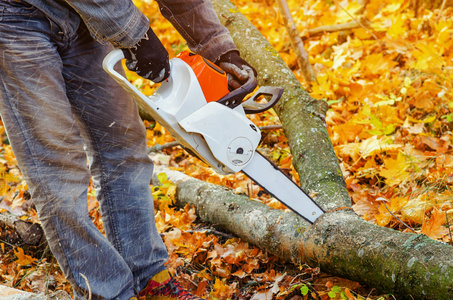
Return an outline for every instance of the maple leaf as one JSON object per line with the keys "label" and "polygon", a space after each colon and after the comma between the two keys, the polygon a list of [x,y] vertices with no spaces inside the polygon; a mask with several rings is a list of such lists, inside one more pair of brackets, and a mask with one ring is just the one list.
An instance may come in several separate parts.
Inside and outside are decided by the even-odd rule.
{"label": "maple leaf", "polygon": [[364,65],[365,65],[368,72],[368,75],[378,75],[387,72],[392,68],[398,64],[394,61],[392,61],[393,57],[384,57],[382,53],[375,53],[377,54],[372,54],[365,58]]}
{"label": "maple leaf", "polygon": [[446,63],[444,59],[433,49],[432,45],[428,45],[424,42],[417,42],[416,45],[416,50],[413,51],[413,55],[415,58],[414,62],[412,66],[415,69],[423,71],[428,71],[438,73],[442,73],[442,68]]}
{"label": "maple leaf", "polygon": [[441,227],[446,221],[446,215],[443,211],[439,210],[435,207],[433,208],[430,220],[423,223],[422,230],[420,231],[429,237],[434,239],[439,236],[442,232],[442,228]]}
{"label": "maple leaf", "polygon": [[408,18],[407,14],[398,14],[392,21],[392,25],[390,29],[387,32],[392,38],[397,39],[407,33],[406,23],[406,19]]}
{"label": "maple leaf", "polygon": [[408,201],[406,197],[393,197],[387,205],[383,203],[388,201],[384,198],[380,198],[376,199],[382,201],[381,205],[378,208],[379,214],[375,216],[377,224],[380,226],[385,226],[389,224],[390,222],[394,217],[393,216],[390,212],[394,214],[400,211]]}
{"label": "maple leaf", "polygon": [[236,290],[236,287],[237,283],[233,283],[232,285],[225,284],[221,279],[216,278],[215,282],[213,286],[214,291],[212,293],[211,291],[211,296],[216,298],[219,299],[226,299],[231,297]]}

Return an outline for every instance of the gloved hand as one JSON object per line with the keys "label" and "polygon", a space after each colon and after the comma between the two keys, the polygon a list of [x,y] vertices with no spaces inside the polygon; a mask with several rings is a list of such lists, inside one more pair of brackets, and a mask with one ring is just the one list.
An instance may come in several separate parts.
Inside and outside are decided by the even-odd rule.
{"label": "gloved hand", "polygon": [[228,81],[229,86],[233,89],[237,89],[238,88],[247,81],[249,76],[247,72],[243,67],[244,65],[250,67],[253,71],[255,78],[257,74],[256,70],[243,59],[240,56],[239,52],[236,50],[232,50],[222,55],[215,63],[227,73]]}
{"label": "gloved hand", "polygon": [[129,70],[136,72],[139,76],[157,83],[167,79],[170,73],[169,56],[167,51],[162,44],[151,28],[150,27],[144,37],[137,44],[130,48],[123,48],[122,50],[126,59],[126,65]]}

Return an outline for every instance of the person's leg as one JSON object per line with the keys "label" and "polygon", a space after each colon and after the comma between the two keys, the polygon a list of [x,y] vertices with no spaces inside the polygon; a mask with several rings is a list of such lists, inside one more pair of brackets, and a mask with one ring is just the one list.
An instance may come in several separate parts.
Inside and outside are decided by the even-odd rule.
{"label": "person's leg", "polygon": [[[65,37],[52,30],[46,17],[34,8],[26,5],[24,1],[0,0],[0,10],[2,14],[0,20],[0,114],[21,170],[27,181],[50,247],[65,275],[71,281],[77,299],[88,298],[88,284],[91,289],[93,299],[127,299],[133,295],[133,276],[127,263],[120,254],[102,234],[95,227],[89,217],[87,207],[87,188],[90,178],[82,139],[77,126],[73,119],[71,105],[66,93],[65,79],[62,74],[64,66],[56,45],[64,42]],[[117,226],[128,226],[122,223]]]}
{"label": "person's leg", "polygon": [[144,125],[139,116],[137,106],[129,94],[101,68],[103,58],[114,48],[110,46],[102,45],[92,39],[84,25],[78,30],[78,39],[73,41],[70,47],[61,51],[64,66],[63,73],[66,81],[67,93],[74,109],[74,113],[87,146],[91,172],[96,188],[96,193],[100,206],[104,226],[107,237],[127,263],[133,273],[136,290],[140,291],[152,276],[165,268],[164,264],[168,258],[167,250],[157,231],[154,219],[154,208],[150,185],[153,166],[146,149],[146,133]]}

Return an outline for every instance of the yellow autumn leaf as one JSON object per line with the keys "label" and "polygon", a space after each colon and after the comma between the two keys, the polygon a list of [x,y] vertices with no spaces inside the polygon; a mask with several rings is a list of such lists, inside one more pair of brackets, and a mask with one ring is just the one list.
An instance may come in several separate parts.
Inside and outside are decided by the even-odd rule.
{"label": "yellow autumn leaf", "polygon": [[429,194],[418,195],[420,196],[410,199],[401,209],[401,214],[404,221],[414,224],[423,224],[425,217],[425,213],[431,209],[435,204],[435,200],[436,196],[431,195],[433,194],[427,193]]}
{"label": "yellow autumn leaf", "polygon": [[407,171],[410,166],[405,155],[399,152],[396,159],[390,158],[384,158],[384,165],[383,169],[378,173],[387,179],[385,181],[388,186],[395,186],[405,182],[410,179],[411,173]]}
{"label": "yellow autumn leaf", "polygon": [[385,14],[391,14],[395,13],[399,10],[401,6],[403,1],[392,1],[391,4],[386,5],[382,10],[382,13]]}
{"label": "yellow autumn leaf", "polygon": [[405,24],[406,22],[407,17],[408,18],[406,14],[399,14],[392,20],[392,24],[387,32],[389,36],[393,38],[393,39],[397,39],[407,33],[407,29]]}
{"label": "yellow autumn leaf", "polygon": [[364,61],[363,65],[366,66],[366,71],[363,75],[378,75],[380,74],[389,72],[393,67],[397,65],[397,62],[393,61],[391,57],[386,57],[381,53],[375,53],[377,54],[372,54],[367,56]]}
{"label": "yellow autumn leaf", "polygon": [[452,24],[451,24],[443,26],[440,30],[438,34],[436,44],[439,46],[437,47],[439,55],[443,55],[446,49],[450,46],[451,46],[451,40],[450,36],[451,32],[451,28],[450,30]]}
{"label": "yellow autumn leaf", "polygon": [[347,22],[351,20],[351,15],[353,15],[358,11],[363,8],[363,5],[358,2],[360,1],[352,1],[343,9],[345,10],[339,10],[339,12],[336,16],[336,23],[340,24],[343,23]]}
{"label": "yellow autumn leaf", "polygon": [[[385,226],[395,217],[390,213],[391,211],[394,215],[395,213],[399,213],[402,208],[403,207],[404,207],[408,200],[407,197],[393,197],[389,202],[384,198],[378,198],[381,202],[380,206],[378,208],[379,214],[375,215],[376,221],[376,223],[380,226]],[[384,205],[384,201],[386,202]]]}
{"label": "yellow autumn leaf", "polygon": [[446,63],[444,59],[434,50],[432,45],[429,45],[424,42],[420,42],[416,44],[416,49],[412,53],[415,59],[411,66],[415,69],[422,71],[427,71],[437,73],[441,73],[443,68]]}
{"label": "yellow autumn leaf", "polygon": [[229,285],[223,283],[220,279],[216,278],[213,287],[214,291],[211,292],[211,296],[215,297],[219,299],[227,299],[231,292],[230,286],[227,286]]}
{"label": "yellow autumn leaf", "polygon": [[312,93],[311,93],[313,97],[318,98],[322,98],[326,97],[329,98],[333,96],[334,96],[334,94],[331,89],[331,83],[329,79],[329,75],[327,74],[319,74],[317,77],[317,82],[313,83]]}
{"label": "yellow autumn leaf", "polygon": [[360,148],[360,152],[362,157],[365,158],[380,153],[388,151],[396,151],[402,147],[402,145],[393,143],[393,140],[387,137],[383,137],[379,138],[376,136],[371,136],[373,137],[369,138],[361,143]]}
{"label": "yellow autumn leaf", "polygon": [[432,115],[420,120],[416,119],[410,116],[408,116],[408,120],[415,123],[430,123],[434,122],[437,118],[437,116],[436,115]]}

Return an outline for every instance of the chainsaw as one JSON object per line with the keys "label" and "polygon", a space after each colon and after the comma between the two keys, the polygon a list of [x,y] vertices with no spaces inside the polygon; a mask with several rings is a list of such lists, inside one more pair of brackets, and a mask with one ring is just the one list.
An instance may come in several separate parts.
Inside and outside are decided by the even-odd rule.
{"label": "chainsaw", "polygon": [[[122,50],[114,50],[107,55],[103,62],[103,69],[116,80],[152,117],[170,133],[181,146],[221,174],[229,174],[241,171],[274,197],[301,217],[312,223],[324,212],[301,188],[275,165],[257,150],[261,137],[260,129],[245,115],[262,112],[274,106],[282,96],[283,88],[263,86],[256,90],[257,82],[252,70],[248,69],[249,77],[246,83],[237,89],[229,92],[227,74],[215,64],[196,54],[186,51],[170,60],[170,75],[151,96],[145,96],[123,76],[114,70],[115,65],[124,58]],[[244,101],[245,97],[257,90],[254,94]]]}

